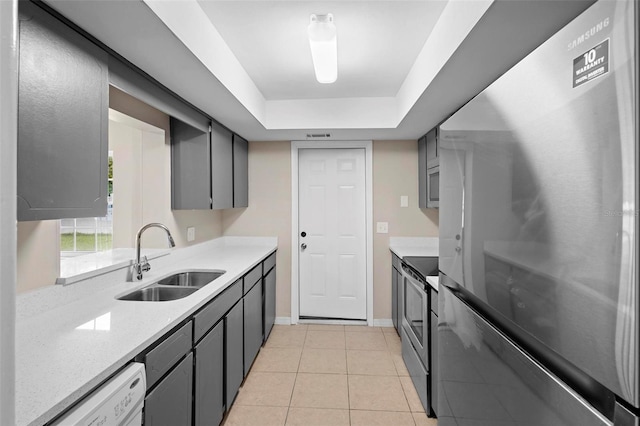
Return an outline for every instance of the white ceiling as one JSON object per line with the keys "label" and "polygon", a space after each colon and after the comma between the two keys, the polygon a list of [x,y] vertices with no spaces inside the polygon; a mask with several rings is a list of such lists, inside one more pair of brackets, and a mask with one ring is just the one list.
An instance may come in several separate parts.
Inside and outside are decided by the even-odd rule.
{"label": "white ceiling", "polygon": [[[314,1],[222,1],[198,0],[200,6],[255,84],[266,100],[327,98],[376,97],[396,96],[445,5],[446,0],[422,1],[341,1],[326,2]],[[307,28],[311,13],[321,14],[332,13],[338,34],[338,80],[332,84],[316,83],[307,35]]]}
{"label": "white ceiling", "polygon": [[[272,0],[45,0],[50,6],[178,95],[221,123],[249,140],[301,140],[313,129],[332,134],[331,139],[415,139],[447,117],[552,34],[591,4],[595,0],[453,0],[337,1],[331,2]],[[309,13],[333,13],[338,31],[339,68],[338,81],[330,86],[315,82],[305,34]]]}

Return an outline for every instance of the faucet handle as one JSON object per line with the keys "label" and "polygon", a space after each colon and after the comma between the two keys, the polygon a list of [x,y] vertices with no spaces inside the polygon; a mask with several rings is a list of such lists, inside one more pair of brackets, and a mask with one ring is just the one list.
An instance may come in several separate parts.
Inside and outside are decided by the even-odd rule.
{"label": "faucet handle", "polygon": [[140,281],[143,277],[143,273],[149,271],[151,267],[146,256],[141,258],[139,263],[135,262],[132,264],[131,271],[131,281]]}
{"label": "faucet handle", "polygon": [[143,256],[140,263],[140,267],[142,272],[146,272],[150,270],[151,268],[151,267],[148,261],[147,256]]}

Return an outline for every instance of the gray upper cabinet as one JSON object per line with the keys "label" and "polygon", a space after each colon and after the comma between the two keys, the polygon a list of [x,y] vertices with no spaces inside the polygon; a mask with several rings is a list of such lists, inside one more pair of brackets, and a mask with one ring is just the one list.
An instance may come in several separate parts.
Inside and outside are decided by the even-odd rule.
{"label": "gray upper cabinet", "polygon": [[107,53],[64,24],[33,4],[21,1],[19,5],[19,71],[18,156],[17,215],[19,221],[55,219],[71,217],[93,217],[107,214],[108,125],[108,80]]}
{"label": "gray upper cabinet", "polygon": [[248,207],[248,141],[235,134],[233,136],[233,207]]}
{"label": "gray upper cabinet", "polygon": [[172,117],[170,122],[171,130],[172,178],[172,209],[176,210],[187,209],[211,209],[211,200],[209,152],[209,134]]}
{"label": "gray upper cabinet", "polygon": [[234,150],[233,136],[230,131],[212,122],[211,129],[211,172],[212,206],[213,209],[225,209],[234,207],[234,167],[235,161],[232,161],[235,149]]}
{"label": "gray upper cabinet", "polygon": [[418,200],[420,208],[427,208],[427,151],[426,136],[422,136],[418,141],[418,177],[419,181],[418,188],[419,193]]}
{"label": "gray upper cabinet", "polygon": [[172,209],[223,209],[248,206],[248,142],[215,122],[211,123],[210,132],[203,131],[172,117],[171,122],[172,166]]}
{"label": "gray upper cabinet", "polygon": [[438,207],[439,203],[439,152],[438,129],[437,127],[431,130],[418,140],[418,176],[419,182],[418,189],[419,193],[418,202],[420,208],[425,208]]}
{"label": "gray upper cabinet", "polygon": [[438,165],[439,163],[438,128],[436,127],[430,131],[425,135],[426,143],[426,155],[427,167],[428,169]]}

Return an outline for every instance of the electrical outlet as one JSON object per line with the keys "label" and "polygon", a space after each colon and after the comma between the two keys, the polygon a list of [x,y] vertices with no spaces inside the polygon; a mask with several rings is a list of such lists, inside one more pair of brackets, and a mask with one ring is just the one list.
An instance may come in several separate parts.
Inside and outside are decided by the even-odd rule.
{"label": "electrical outlet", "polygon": [[195,240],[195,227],[188,227],[187,230],[187,241],[190,242]]}
{"label": "electrical outlet", "polygon": [[403,194],[400,198],[400,206],[403,207],[408,207],[408,196],[404,195]]}
{"label": "electrical outlet", "polygon": [[377,233],[382,233],[384,234],[388,233],[388,222],[377,222]]}

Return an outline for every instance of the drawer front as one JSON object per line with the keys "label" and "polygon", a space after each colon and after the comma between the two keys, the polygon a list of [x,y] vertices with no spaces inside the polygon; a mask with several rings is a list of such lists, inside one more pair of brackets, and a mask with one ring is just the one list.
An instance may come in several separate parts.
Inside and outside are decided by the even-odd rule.
{"label": "drawer front", "polygon": [[161,343],[153,349],[144,355],[143,360],[145,366],[147,378],[147,387],[150,388],[186,354],[189,352],[192,346],[192,323],[190,321],[183,326],[168,337]]}
{"label": "drawer front", "polygon": [[266,276],[269,271],[276,265],[276,253],[274,252],[268,257],[263,262],[263,275]]}
{"label": "drawer front", "polygon": [[238,302],[242,296],[242,279],[238,280],[215,298],[199,312],[194,317],[194,342],[200,340],[207,332],[212,327],[232,308],[234,304]]}
{"label": "drawer front", "polygon": [[391,253],[392,255],[392,266],[399,271],[402,271],[401,266],[401,259],[393,253]]}
{"label": "drawer front", "polygon": [[243,294],[246,294],[262,277],[262,264],[258,264],[247,273],[244,277],[244,283],[243,287],[244,289]]}
{"label": "drawer front", "polygon": [[430,410],[430,405],[428,393],[428,375],[419,357],[410,342],[410,340],[402,328],[402,357],[419,397],[427,415],[431,415]]}

